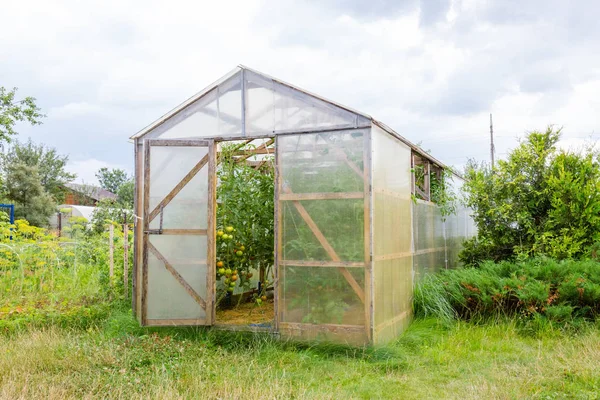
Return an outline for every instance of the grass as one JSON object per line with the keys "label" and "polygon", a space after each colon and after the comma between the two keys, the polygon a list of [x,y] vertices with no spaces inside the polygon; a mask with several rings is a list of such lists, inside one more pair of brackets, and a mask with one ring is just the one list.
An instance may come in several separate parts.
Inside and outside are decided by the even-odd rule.
{"label": "grass", "polygon": [[357,348],[285,342],[267,335],[256,335],[204,329],[140,328],[125,302],[117,298],[122,289],[110,290],[104,269],[82,265],[76,271],[64,267],[50,275],[46,269],[26,270],[24,275],[0,271],[0,391],[0,399],[139,398],[233,398],[237,399],[278,398],[358,399],[383,398],[421,399],[426,398],[497,399],[528,398],[538,399],[597,398],[600,388],[600,323],[580,321],[557,324],[546,318],[532,318],[526,323],[507,317],[488,318],[481,323],[456,320],[456,312],[436,287],[420,286],[415,293],[416,304],[421,304],[420,315],[437,316],[417,319],[395,343],[379,348]]}
{"label": "grass", "polygon": [[469,322],[441,323],[437,320],[417,320],[397,342],[386,347],[369,349],[318,346],[279,341],[268,336],[247,335],[199,329],[170,329],[156,330],[139,328],[127,310],[122,309],[98,326],[82,330],[53,327],[23,331],[16,335],[0,335],[0,398],[7,398],[283,398],[465,398],[597,398],[600,387],[600,329],[590,324],[573,331],[546,326],[532,335],[510,320],[478,325]]}

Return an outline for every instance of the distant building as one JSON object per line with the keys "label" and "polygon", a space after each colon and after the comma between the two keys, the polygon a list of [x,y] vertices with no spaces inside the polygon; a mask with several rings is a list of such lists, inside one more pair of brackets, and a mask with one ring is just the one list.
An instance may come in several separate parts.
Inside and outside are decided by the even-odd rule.
{"label": "distant building", "polygon": [[98,201],[108,198],[116,200],[117,199],[117,195],[100,187],[83,184],[68,183],[64,185],[65,195],[64,205],[96,206]]}

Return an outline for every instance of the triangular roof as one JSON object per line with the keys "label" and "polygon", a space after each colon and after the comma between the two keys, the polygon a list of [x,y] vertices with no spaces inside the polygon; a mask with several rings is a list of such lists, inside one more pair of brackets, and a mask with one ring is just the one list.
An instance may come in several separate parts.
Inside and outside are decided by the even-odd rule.
{"label": "triangular roof", "polygon": [[[162,135],[177,125],[178,132],[196,130],[198,126],[206,126],[209,130],[220,129],[220,134],[203,135],[209,137],[228,136],[222,133],[225,125],[230,132],[243,131],[249,138],[253,134],[261,134],[301,131],[299,132],[323,129],[342,129],[352,127],[365,127],[374,124],[400,140],[407,145],[416,153],[441,167],[447,166],[384,124],[376,120],[368,114],[353,109],[243,65],[239,65],[221,78],[211,84],[129,138],[138,139],[145,137],[179,137]],[[267,102],[276,101],[269,98],[271,92],[279,103],[288,105],[293,102],[294,109],[304,109],[304,115],[294,115],[294,128],[282,124],[272,123],[280,111],[269,108]],[[260,95],[249,95],[255,91],[247,89],[249,84]],[[198,116],[195,122],[190,121],[194,116]],[[261,114],[266,108],[268,112]]]}

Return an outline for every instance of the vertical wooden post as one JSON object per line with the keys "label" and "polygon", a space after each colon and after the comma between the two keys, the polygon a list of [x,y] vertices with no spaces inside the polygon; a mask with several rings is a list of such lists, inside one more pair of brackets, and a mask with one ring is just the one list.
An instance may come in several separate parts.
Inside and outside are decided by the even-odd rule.
{"label": "vertical wooden post", "polygon": [[128,273],[129,275],[128,268],[128,261],[129,257],[128,252],[129,247],[128,238],[128,224],[125,218],[125,222],[123,226],[124,241],[123,245],[124,253],[124,268],[123,272],[124,274],[123,278],[124,286],[124,294],[126,300],[128,296]]}
{"label": "vertical wooden post", "polygon": [[431,197],[430,178],[430,165],[431,165],[429,161],[425,161],[424,176],[424,188],[425,196],[427,201],[431,201]]}
{"label": "vertical wooden post", "polygon": [[114,274],[114,240],[113,242],[114,234],[114,225],[111,223],[109,226],[109,275],[111,283],[112,285],[112,281]]}

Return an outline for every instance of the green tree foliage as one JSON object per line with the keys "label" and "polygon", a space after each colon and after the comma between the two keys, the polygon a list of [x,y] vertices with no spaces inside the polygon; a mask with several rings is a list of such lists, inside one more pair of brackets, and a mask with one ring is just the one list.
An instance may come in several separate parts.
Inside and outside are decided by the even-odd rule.
{"label": "green tree foliage", "polygon": [[12,90],[8,90],[0,86],[0,143],[5,142],[10,142],[11,137],[15,135],[14,125],[20,121],[27,121],[33,125],[40,124],[44,115],[40,113],[41,109],[37,106],[33,97],[27,97],[21,100],[15,100],[17,88],[13,88]]}
{"label": "green tree foliage", "polygon": [[558,150],[556,144],[560,138],[560,129],[549,128],[544,132],[531,132],[509,156],[507,160],[500,160],[492,171],[488,166],[471,163],[466,170],[465,192],[467,205],[474,211],[474,219],[478,228],[478,236],[466,242],[460,257],[467,265],[474,265],[485,259],[497,260],[524,258],[539,255],[546,255],[560,259],[583,257],[592,245],[600,239],[600,166],[597,154],[589,148],[579,152]]}
{"label": "green tree foliage", "polygon": [[59,155],[55,148],[48,147],[43,144],[34,144],[30,138],[26,143],[16,141],[9,151],[1,158],[5,170],[9,164],[23,164],[32,167],[36,167],[41,184],[45,190],[53,197],[56,202],[61,202],[64,198],[64,192],[63,185],[75,179],[76,175],[66,171],[66,167],[68,160],[68,156]]}
{"label": "green tree foliage", "polygon": [[37,166],[31,166],[24,163],[13,163],[5,166],[5,178],[4,197],[15,204],[15,217],[25,219],[35,226],[47,226],[49,222],[49,218],[54,212],[56,205],[51,196],[44,188],[41,183],[39,172]]}
{"label": "green tree foliage", "polygon": [[116,194],[121,186],[123,184],[129,180],[129,178],[127,174],[124,170],[116,168],[110,169],[103,167],[95,174],[102,188]]}
{"label": "green tree foliage", "polygon": [[99,170],[96,175],[102,188],[103,188],[117,195],[118,197],[118,204],[120,207],[133,208],[134,194],[134,183],[133,178],[129,176],[124,170],[115,168],[109,169],[104,167]]}

